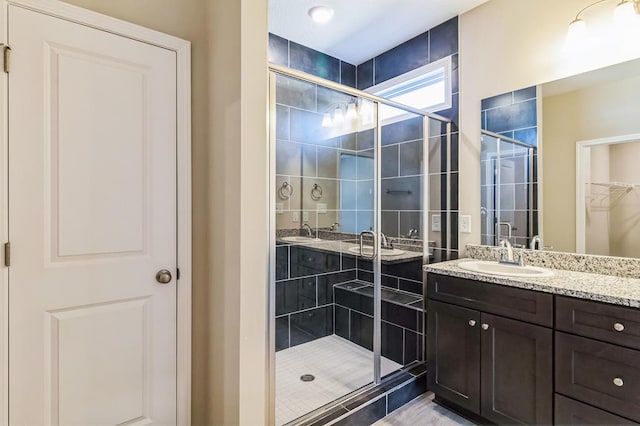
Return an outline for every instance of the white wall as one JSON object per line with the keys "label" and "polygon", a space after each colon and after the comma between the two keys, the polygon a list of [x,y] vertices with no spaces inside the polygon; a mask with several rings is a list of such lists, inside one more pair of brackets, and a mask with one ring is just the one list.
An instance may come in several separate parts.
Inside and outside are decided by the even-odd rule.
{"label": "white wall", "polygon": [[583,52],[572,52],[565,49],[566,28],[581,8],[591,3],[591,0],[492,0],[460,16],[460,113],[461,133],[460,156],[460,214],[472,214],[473,234],[460,234],[460,245],[480,242],[480,103],[481,99],[609,65],[640,57],[640,44],[634,39],[615,37],[613,18],[614,2],[606,2],[591,9],[583,16],[590,24],[595,41]]}

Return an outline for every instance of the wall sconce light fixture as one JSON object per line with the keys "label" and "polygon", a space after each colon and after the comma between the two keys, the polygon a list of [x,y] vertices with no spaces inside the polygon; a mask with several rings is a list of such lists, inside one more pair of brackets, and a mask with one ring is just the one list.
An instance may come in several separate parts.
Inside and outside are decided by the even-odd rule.
{"label": "wall sconce light fixture", "polygon": [[[614,10],[615,20],[624,25],[637,23],[640,11],[640,0],[620,0]],[[585,38],[587,34],[587,23],[579,16],[592,7],[609,0],[598,0],[586,6],[577,13],[574,20],[569,24],[568,31],[568,39],[570,40],[577,41]]]}

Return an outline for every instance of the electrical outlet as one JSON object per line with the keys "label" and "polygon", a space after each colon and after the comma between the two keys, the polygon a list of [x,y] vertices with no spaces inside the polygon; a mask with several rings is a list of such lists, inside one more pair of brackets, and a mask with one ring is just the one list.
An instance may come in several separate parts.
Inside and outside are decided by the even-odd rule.
{"label": "electrical outlet", "polygon": [[440,232],[441,230],[441,218],[440,214],[435,214],[431,216],[431,230],[434,232]]}
{"label": "electrical outlet", "polygon": [[461,233],[471,233],[471,216],[469,215],[460,215],[459,218],[459,228]]}
{"label": "electrical outlet", "polygon": [[309,221],[309,212],[305,212],[307,211],[303,212],[303,222],[305,222],[305,223]]}
{"label": "electrical outlet", "polygon": [[296,223],[300,221],[299,213],[298,211],[294,211],[292,214],[292,222]]}

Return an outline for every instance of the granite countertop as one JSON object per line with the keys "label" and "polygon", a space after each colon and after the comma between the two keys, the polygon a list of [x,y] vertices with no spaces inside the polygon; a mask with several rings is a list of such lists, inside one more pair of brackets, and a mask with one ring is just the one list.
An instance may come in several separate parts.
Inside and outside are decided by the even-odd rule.
{"label": "granite countertop", "polygon": [[[349,251],[349,249],[356,247],[360,245],[350,241],[332,240],[327,240],[321,239],[320,241],[300,242],[283,241],[278,237],[278,242],[285,244],[304,247],[336,253],[340,253],[356,257],[360,254]],[[398,255],[380,255],[381,261],[387,263],[398,263],[413,260],[422,259],[423,255],[421,251],[411,251],[402,246],[395,246],[396,247],[405,253]]]}
{"label": "granite countertop", "polygon": [[462,262],[476,260],[468,258],[434,264],[424,265],[424,270],[429,272],[520,288],[591,300],[632,307],[640,308],[640,279],[614,276],[591,273],[554,269],[555,275],[547,278],[513,277],[498,276],[472,272],[459,268],[458,264]]}

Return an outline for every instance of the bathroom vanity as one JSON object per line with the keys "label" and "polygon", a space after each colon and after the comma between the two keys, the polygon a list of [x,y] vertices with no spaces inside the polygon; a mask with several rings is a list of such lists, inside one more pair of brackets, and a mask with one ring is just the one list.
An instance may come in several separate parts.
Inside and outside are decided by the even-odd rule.
{"label": "bathroom vanity", "polygon": [[555,269],[552,277],[538,278],[498,276],[471,272],[458,266],[471,259],[463,259],[427,266],[427,341],[428,389],[434,392],[438,402],[462,413],[497,424],[562,424],[566,425],[603,424],[637,424],[640,420],[640,279],[619,277]]}

